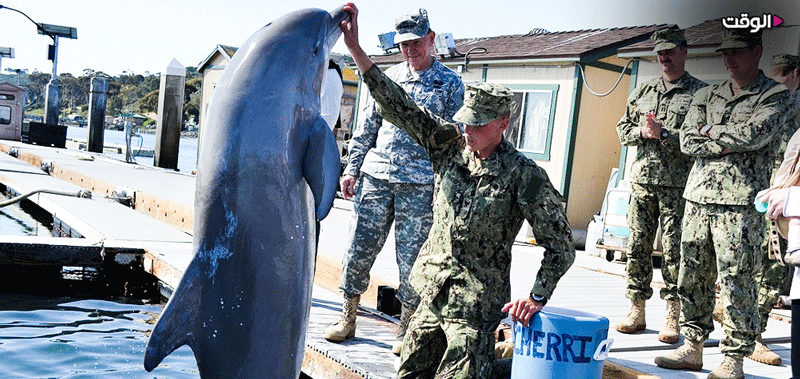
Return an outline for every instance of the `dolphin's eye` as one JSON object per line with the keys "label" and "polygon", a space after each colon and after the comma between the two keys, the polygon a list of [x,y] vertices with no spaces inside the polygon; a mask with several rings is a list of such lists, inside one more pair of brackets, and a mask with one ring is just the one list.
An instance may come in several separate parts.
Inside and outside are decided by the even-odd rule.
{"label": "dolphin's eye", "polygon": [[318,54],[320,45],[318,43],[314,48],[312,52],[315,56],[316,55]]}

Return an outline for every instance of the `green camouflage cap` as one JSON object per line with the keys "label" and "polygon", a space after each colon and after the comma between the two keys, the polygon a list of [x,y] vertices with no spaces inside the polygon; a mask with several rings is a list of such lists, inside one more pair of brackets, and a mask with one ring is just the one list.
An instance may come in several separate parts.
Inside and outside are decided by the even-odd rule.
{"label": "green camouflage cap", "polygon": [[427,12],[425,9],[420,8],[419,10],[402,14],[396,18],[395,23],[396,34],[394,38],[394,43],[398,44],[402,42],[423,38],[430,30],[430,27]]}
{"label": "green camouflage cap", "polygon": [[509,111],[514,94],[511,90],[500,85],[483,82],[466,85],[463,104],[453,117],[454,121],[473,126],[481,126],[487,124],[505,112]]}
{"label": "green camouflage cap", "polygon": [[751,33],[751,29],[733,29],[723,28],[721,33],[722,41],[721,45],[715,51],[720,51],[724,49],[732,49],[750,47],[758,45],[762,45],[762,30],[759,30],[755,33]]}
{"label": "green camouflage cap", "polygon": [[653,51],[655,52],[672,49],[686,43],[686,40],[684,36],[684,31],[675,26],[669,28],[661,29],[653,33],[650,38],[655,44]]}
{"label": "green camouflage cap", "polygon": [[782,54],[774,55],[771,62],[772,66],[785,65],[792,66],[790,67],[800,68],[800,57],[784,53]]}

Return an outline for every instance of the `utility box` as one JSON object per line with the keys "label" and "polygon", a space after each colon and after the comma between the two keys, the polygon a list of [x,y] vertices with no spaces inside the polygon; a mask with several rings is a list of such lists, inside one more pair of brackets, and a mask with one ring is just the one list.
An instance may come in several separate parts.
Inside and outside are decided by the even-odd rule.
{"label": "utility box", "polygon": [[23,88],[5,82],[0,84],[0,139],[19,141],[21,138],[21,133],[23,120],[24,108],[26,100],[26,92]]}
{"label": "utility box", "polygon": [[24,123],[22,128],[21,139],[23,143],[54,147],[65,148],[67,130],[67,126],[48,124],[36,122]]}

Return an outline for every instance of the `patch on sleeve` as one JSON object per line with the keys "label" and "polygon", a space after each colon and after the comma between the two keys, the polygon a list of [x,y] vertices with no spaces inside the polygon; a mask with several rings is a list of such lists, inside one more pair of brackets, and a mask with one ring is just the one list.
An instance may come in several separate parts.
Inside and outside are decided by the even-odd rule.
{"label": "patch on sleeve", "polygon": [[532,200],[536,198],[540,192],[544,183],[545,179],[537,175],[533,175],[527,185],[522,195],[523,199],[528,200]]}
{"label": "patch on sleeve", "polygon": [[457,126],[448,124],[448,128],[437,131],[434,135],[434,141],[436,145],[440,145],[453,139],[459,137],[459,132],[454,128]]}

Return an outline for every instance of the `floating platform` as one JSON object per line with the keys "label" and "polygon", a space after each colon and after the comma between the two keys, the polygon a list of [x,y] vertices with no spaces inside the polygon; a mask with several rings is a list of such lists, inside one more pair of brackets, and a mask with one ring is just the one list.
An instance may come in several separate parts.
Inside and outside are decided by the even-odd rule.
{"label": "floating platform", "polygon": [[[166,296],[176,286],[192,257],[192,234],[195,176],[174,171],[127,163],[100,154],[0,140],[0,184],[19,194],[43,188],[71,192],[90,190],[92,199],[45,194],[33,195],[29,199],[57,218],[63,235],[75,233],[83,238],[29,237],[0,237],[0,264],[86,266],[101,264],[132,264],[157,277]],[[321,224],[318,259],[302,372],[315,379],[350,378],[395,378],[397,358],[390,352],[398,319],[377,310],[379,287],[385,285],[396,287],[398,274],[394,256],[394,235],[390,235],[372,270],[370,288],[362,297],[355,337],[340,344],[330,343],[322,338],[325,329],[340,318],[342,298],[337,289],[347,240],[347,231],[352,203],[337,198],[329,215]],[[656,337],[662,325],[665,302],[656,295],[647,302],[647,330],[632,335],[620,334],[612,327],[628,313],[631,304],[624,296],[626,284],[624,263],[588,255],[579,250],[575,263],[560,282],[548,305],[579,310],[607,317],[612,324],[608,334],[614,341],[604,367],[604,378],[704,378],[724,359],[717,346],[723,334],[719,324],[706,343],[703,371],[697,372],[664,370],[654,365],[654,358],[678,347],[659,342]],[[746,359],[744,368],[749,378],[790,378],[790,311],[774,309],[762,339],[785,361],[781,366],[768,366]],[[512,298],[526,297],[540,265],[543,249],[529,243],[522,235],[513,248]],[[654,292],[663,284],[659,270],[654,270]]]}
{"label": "floating platform", "polygon": [[[65,145],[67,149],[87,151],[87,141],[84,139],[71,138],[66,141]],[[103,149],[103,153],[120,154],[125,154],[126,148],[124,145],[114,144],[104,144]],[[154,157],[154,149],[146,148],[140,148],[134,145],[132,148],[133,155],[139,157]]]}

